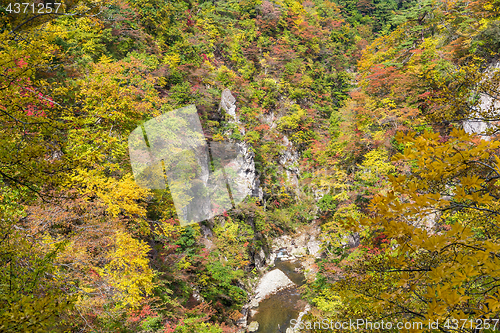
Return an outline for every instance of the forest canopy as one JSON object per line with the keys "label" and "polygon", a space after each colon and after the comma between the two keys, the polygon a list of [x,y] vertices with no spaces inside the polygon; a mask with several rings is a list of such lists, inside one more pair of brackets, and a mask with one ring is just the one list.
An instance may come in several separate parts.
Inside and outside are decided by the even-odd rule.
{"label": "forest canopy", "polygon": [[[312,308],[303,319],[343,321],[354,319],[418,322],[438,321],[437,332],[475,332],[479,325],[490,332],[500,317],[499,274],[500,254],[499,159],[500,0],[415,0],[221,0],[215,1],[101,0],[22,3],[18,1],[0,0],[0,332],[239,332],[243,308],[252,295],[252,284],[266,270],[274,239],[314,226],[320,229],[321,256],[312,259],[311,271],[300,293]],[[244,174],[256,185],[242,203],[199,223],[185,225],[174,197],[185,189],[184,179],[170,188],[144,188],[134,177],[128,138],[138,128],[175,110],[194,105],[209,147],[226,144],[240,147],[246,157]],[[186,157],[186,176],[192,181],[196,156]],[[220,100],[226,90],[234,99],[234,110]],[[180,139],[172,134],[169,143]]]}

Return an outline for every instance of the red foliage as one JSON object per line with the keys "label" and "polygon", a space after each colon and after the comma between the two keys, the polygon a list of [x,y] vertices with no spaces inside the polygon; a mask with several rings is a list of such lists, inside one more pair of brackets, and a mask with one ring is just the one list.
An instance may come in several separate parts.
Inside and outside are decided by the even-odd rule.
{"label": "red foliage", "polygon": [[194,21],[192,19],[191,11],[189,8],[187,11],[187,15],[186,24],[188,27],[192,27],[194,25]]}
{"label": "red foliage", "polygon": [[270,129],[269,125],[265,124],[261,124],[257,126],[254,129],[255,131],[264,132],[269,130]]}
{"label": "red foliage", "polygon": [[150,305],[144,305],[141,310],[133,311],[130,315],[130,317],[126,320],[133,323],[136,322],[140,321],[148,317],[158,317],[158,313],[151,309]]}

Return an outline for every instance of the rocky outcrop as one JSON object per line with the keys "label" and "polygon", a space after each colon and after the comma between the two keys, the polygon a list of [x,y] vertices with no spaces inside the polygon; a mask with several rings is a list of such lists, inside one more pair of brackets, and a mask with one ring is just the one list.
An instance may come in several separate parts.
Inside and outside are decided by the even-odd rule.
{"label": "rocky outcrop", "polygon": [[360,242],[360,237],[359,233],[350,233],[346,238],[346,246],[350,248],[355,248],[359,246]]}
{"label": "rocky outcrop", "polygon": [[[248,195],[262,199],[263,193],[260,187],[260,182],[258,178],[258,174],[255,167],[254,154],[250,148],[249,144],[243,141],[244,142],[236,142],[239,149],[237,158],[231,163],[232,169],[236,170],[237,175],[235,177],[238,181],[231,190],[237,192],[238,197],[243,198]],[[230,117],[229,123],[235,124],[237,127],[241,135],[245,135],[245,129],[236,112],[236,100],[229,89],[225,89],[222,93],[220,106]]]}
{"label": "rocky outcrop", "polygon": [[[271,245],[266,252],[262,248],[254,254],[253,259],[257,268],[261,266],[264,268],[268,267],[278,259],[282,261],[297,261],[298,267],[295,268],[295,272],[302,272],[307,280],[314,280],[318,271],[316,260],[324,255],[321,247],[320,228],[316,223],[301,227],[294,236],[284,235],[273,240]],[[284,272],[279,269],[275,269],[263,275],[258,282],[250,283],[255,287],[249,287],[254,291],[253,296],[247,304],[242,308],[241,312],[243,316],[237,321],[237,325],[241,328],[241,332],[248,331],[249,322],[254,315],[258,313],[260,302],[281,290],[297,286]],[[299,314],[298,321],[309,311],[311,306],[307,305],[304,311]],[[292,330],[287,329],[287,332],[296,332]]]}
{"label": "rocky outcrop", "polygon": [[[283,169],[287,177],[289,183],[298,193],[299,187],[299,180],[300,171],[298,167],[299,154],[290,141],[287,135],[283,135],[281,142],[284,148],[278,159],[279,164]],[[271,110],[269,113],[264,114],[261,119],[263,123],[269,125],[270,129],[276,129],[280,120],[286,113],[281,112],[277,111],[277,112]]]}
{"label": "rocky outcrop", "polygon": [[320,258],[323,254],[321,247],[321,241],[319,240],[320,230],[319,226],[315,225],[309,225],[305,229],[300,231],[293,237],[285,235],[275,239],[272,244],[272,252],[270,258],[273,262],[276,258],[285,261],[289,260],[293,261],[299,258],[310,256],[314,258]]}
{"label": "rocky outcrop", "polygon": [[[480,93],[479,102],[467,119],[462,124],[464,130],[469,134],[474,133],[482,136],[482,139],[489,140],[490,136],[486,134],[487,130],[496,126],[492,121],[487,119],[498,118],[500,115],[500,100],[495,96],[491,96],[490,94]],[[484,72],[485,76],[485,80],[491,80],[498,71],[500,71],[500,62],[495,62]],[[496,88],[498,91],[498,86]]]}
{"label": "rocky outcrop", "polygon": [[320,227],[314,223],[303,228],[293,237],[285,235],[275,239],[272,244],[272,250],[269,261],[273,261],[276,259],[283,261],[289,261],[293,262],[299,259],[301,267],[302,267],[300,271],[304,273],[305,278],[308,280],[314,280],[318,271],[318,267],[316,264],[316,259],[325,255],[321,247],[320,232]]}
{"label": "rocky outcrop", "polygon": [[266,266],[269,262],[268,262],[266,254],[263,248],[261,248],[253,254],[253,260],[255,267],[256,268],[260,270],[265,268]]}
{"label": "rocky outcrop", "polygon": [[309,254],[315,257],[320,257],[321,255],[321,241],[317,240],[315,236],[311,236],[307,244],[307,250]]}
{"label": "rocky outcrop", "polygon": [[288,181],[298,190],[299,185],[298,181],[299,173],[299,169],[297,165],[299,158],[297,151],[293,147],[292,143],[288,139],[288,138],[285,134],[283,137],[284,146],[286,147],[286,150],[281,154],[279,162],[281,166],[285,169]]}

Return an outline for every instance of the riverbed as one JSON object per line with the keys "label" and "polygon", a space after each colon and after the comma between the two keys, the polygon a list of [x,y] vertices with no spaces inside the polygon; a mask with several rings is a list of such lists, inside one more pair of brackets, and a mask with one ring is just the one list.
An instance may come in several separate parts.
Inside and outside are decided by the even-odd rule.
{"label": "riverbed", "polygon": [[255,332],[262,333],[275,333],[280,332],[284,333],[290,325],[290,321],[297,318],[300,312],[304,310],[306,302],[301,300],[301,296],[297,288],[305,283],[304,275],[295,270],[301,268],[298,262],[293,263],[288,261],[282,261],[276,258],[275,263],[275,268],[280,269],[291,280],[298,286],[296,287],[282,290],[259,303],[258,312],[250,320],[259,322],[259,329]]}

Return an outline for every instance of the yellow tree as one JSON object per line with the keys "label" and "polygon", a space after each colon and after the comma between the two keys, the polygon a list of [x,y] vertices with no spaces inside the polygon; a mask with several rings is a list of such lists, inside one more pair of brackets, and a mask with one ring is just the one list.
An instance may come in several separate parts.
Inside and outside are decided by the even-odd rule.
{"label": "yellow tree", "polygon": [[371,205],[372,214],[370,218],[358,221],[351,220],[351,228],[359,231],[360,225],[370,231],[371,237],[358,252],[359,257],[344,262],[340,280],[332,285],[332,290],[339,295],[345,307],[360,308],[359,303],[364,302],[362,318],[369,318],[373,320],[422,322],[421,330],[418,326],[412,331],[423,331],[429,329],[429,323],[439,323],[433,328],[445,331],[473,332],[475,328],[498,328],[500,275],[498,268],[500,261],[500,204],[500,160],[498,156],[500,141],[484,141],[461,130],[453,130],[448,138],[442,138],[439,134],[428,132],[418,136],[414,133],[398,136],[400,143],[405,145],[404,152],[394,157],[408,163],[409,168],[405,174],[390,177],[392,190],[373,199]]}
{"label": "yellow tree", "polygon": [[[106,237],[111,231],[124,230],[127,223],[136,229],[137,221],[145,221],[145,207],[140,202],[149,192],[135,185],[128,168],[127,135],[148,112],[156,98],[152,80],[138,74],[145,72],[140,61],[133,58],[111,65],[106,58],[91,67],[87,75],[59,84],[49,79],[60,66],[55,65],[55,58],[62,57],[61,50],[54,42],[56,37],[64,40],[67,36],[53,20],[60,14],[68,14],[72,17],[97,14],[105,3],[100,1],[62,3],[62,13],[38,15],[1,15],[0,48],[1,65],[0,88],[0,192],[1,219],[0,232],[2,243],[0,250],[0,316],[2,324],[0,331],[15,332],[57,331],[56,323],[66,312],[68,300],[75,301],[71,295],[98,299],[90,290],[97,285],[106,287],[113,286],[124,296],[115,300],[118,305],[136,305],[140,297],[148,295],[148,284],[132,283],[128,291],[120,290],[121,282],[112,278],[112,273],[99,275],[97,271],[105,265],[111,273],[120,270],[112,265],[115,261],[105,255],[99,246],[116,246],[121,257],[129,255],[143,264],[145,247],[139,247],[132,237],[126,242],[119,242],[123,238]],[[145,266],[134,266],[129,272],[136,268],[148,278],[151,271]],[[136,255],[134,251],[138,246],[143,252]],[[128,292],[136,303],[127,298]],[[80,313],[71,319],[79,320]],[[81,19],[83,25],[89,20]]]}
{"label": "yellow tree", "polygon": [[26,213],[22,205],[32,202],[34,194],[42,195],[46,198],[50,197],[47,192],[43,195],[44,189],[49,189],[60,183],[71,164],[68,158],[62,155],[65,123],[61,121],[62,107],[45,90],[43,77],[50,69],[53,57],[59,48],[52,44],[54,33],[44,30],[44,24],[56,16],[52,14],[28,15],[6,14],[7,1],[1,1],[2,12],[0,19],[0,70],[2,74],[0,78],[0,212],[1,216],[0,229],[1,244],[0,249],[0,332],[37,332],[58,331],[62,324],[61,317],[72,301],[64,291],[64,287],[57,278],[53,264],[57,252],[64,248],[65,242],[56,242],[53,249],[47,249],[43,240],[43,235],[27,228],[25,224]]}

